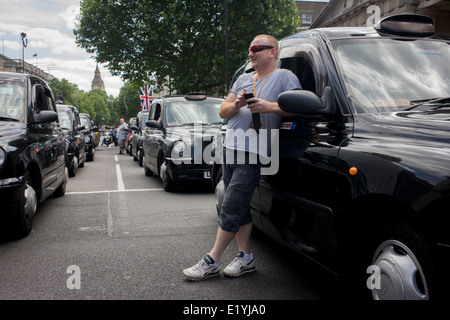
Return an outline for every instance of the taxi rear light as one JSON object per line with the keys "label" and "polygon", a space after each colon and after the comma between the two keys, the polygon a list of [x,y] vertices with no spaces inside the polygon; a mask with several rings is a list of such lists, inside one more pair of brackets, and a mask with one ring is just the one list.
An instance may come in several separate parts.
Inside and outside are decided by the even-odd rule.
{"label": "taxi rear light", "polygon": [[201,93],[189,93],[185,95],[185,99],[188,100],[205,100],[207,98],[205,94]]}
{"label": "taxi rear light", "polygon": [[411,14],[400,14],[387,17],[379,21],[379,23],[374,26],[379,33],[409,36],[424,37],[431,36],[435,33],[435,29],[433,20],[427,16]]}

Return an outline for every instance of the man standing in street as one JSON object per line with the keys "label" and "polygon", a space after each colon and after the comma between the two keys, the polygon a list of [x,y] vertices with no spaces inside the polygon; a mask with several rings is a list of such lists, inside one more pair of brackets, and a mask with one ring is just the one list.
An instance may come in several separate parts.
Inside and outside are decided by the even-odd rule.
{"label": "man standing in street", "polygon": [[[225,189],[225,193],[218,221],[219,225],[214,245],[211,251],[204,256],[198,263],[182,272],[189,280],[202,280],[220,274],[220,267],[222,255],[232,240],[236,238],[239,252],[233,261],[223,270],[223,274],[227,276],[236,277],[246,273],[255,271],[255,262],[250,250],[250,238],[253,224],[250,212],[250,203],[254,190],[260,179],[261,163],[252,161],[262,155],[266,156],[269,154],[262,154],[258,141],[237,138],[234,134],[258,129],[253,123],[252,114],[260,114],[262,129],[266,129],[269,134],[271,129],[278,129],[282,116],[292,116],[280,109],[277,102],[280,93],[290,90],[301,89],[300,83],[296,75],[286,69],[277,69],[276,64],[278,57],[278,41],[270,35],[259,35],[251,42],[248,56],[255,71],[241,75],[233,85],[227,98],[222,104],[219,111],[221,117],[228,120],[227,131],[225,139],[224,162],[222,166]],[[245,93],[253,93],[253,98],[244,99]],[[236,160],[242,155],[245,161]],[[271,153],[265,148],[266,153]]]}
{"label": "man standing in street", "polygon": [[117,135],[119,146],[120,149],[119,154],[124,154],[125,152],[125,143],[127,136],[127,132],[128,128],[122,117],[120,120],[120,125],[117,131]]}

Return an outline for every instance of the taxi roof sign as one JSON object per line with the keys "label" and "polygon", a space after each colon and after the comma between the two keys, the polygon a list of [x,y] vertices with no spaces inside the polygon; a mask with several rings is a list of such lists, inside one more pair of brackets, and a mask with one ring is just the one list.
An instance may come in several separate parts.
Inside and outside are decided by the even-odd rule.
{"label": "taxi roof sign", "polygon": [[435,31],[434,22],[431,18],[426,16],[413,14],[400,14],[387,17],[379,21],[374,27],[379,33],[388,34],[398,35],[403,36],[426,37],[434,35]]}
{"label": "taxi roof sign", "polygon": [[195,93],[189,93],[185,95],[185,99],[188,100],[204,100],[208,97],[203,93],[197,93],[193,92]]}

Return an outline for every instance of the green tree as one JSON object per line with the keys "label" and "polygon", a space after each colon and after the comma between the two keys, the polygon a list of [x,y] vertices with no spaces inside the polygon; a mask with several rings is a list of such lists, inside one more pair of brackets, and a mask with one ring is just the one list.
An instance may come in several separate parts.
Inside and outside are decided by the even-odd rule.
{"label": "green tree", "polygon": [[66,79],[64,78],[61,80],[57,78],[53,78],[49,83],[56,101],[60,95],[64,98],[64,103],[70,105],[76,106],[77,98],[78,100],[78,95],[82,92],[76,84],[71,83]]}
{"label": "green tree", "polygon": [[81,112],[88,113],[94,121],[100,124],[106,124],[110,123],[111,119],[111,114],[109,106],[109,100],[106,92],[99,89],[95,89],[83,94],[80,98],[78,107]]}
{"label": "green tree", "polygon": [[[151,84],[154,79],[158,90],[165,86],[181,94],[194,91],[225,94],[225,34],[224,1],[210,0],[189,1],[185,0],[158,1],[146,0],[124,0],[120,1],[92,0],[82,0],[78,26],[74,31],[78,45],[96,56],[98,62],[107,63],[112,74],[121,76],[126,82]],[[293,0],[229,0],[229,58],[231,75],[245,61],[248,46],[255,35],[265,33],[281,38],[296,32],[298,24],[297,10]]]}
{"label": "green tree", "polygon": [[140,86],[132,83],[125,83],[123,87],[121,88],[118,96],[115,103],[115,109],[118,119],[123,118],[127,121],[131,118],[136,116],[139,111],[141,111],[140,99],[139,94],[140,96]]}

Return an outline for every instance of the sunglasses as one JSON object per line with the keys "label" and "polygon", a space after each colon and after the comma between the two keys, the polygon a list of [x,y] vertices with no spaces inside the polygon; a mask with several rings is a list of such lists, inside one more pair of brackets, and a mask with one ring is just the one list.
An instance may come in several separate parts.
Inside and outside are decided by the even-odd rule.
{"label": "sunglasses", "polygon": [[253,52],[254,53],[262,51],[266,49],[270,49],[274,48],[273,46],[265,45],[254,45],[249,48],[249,52]]}

